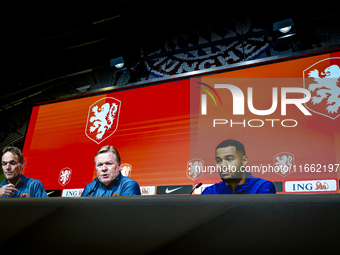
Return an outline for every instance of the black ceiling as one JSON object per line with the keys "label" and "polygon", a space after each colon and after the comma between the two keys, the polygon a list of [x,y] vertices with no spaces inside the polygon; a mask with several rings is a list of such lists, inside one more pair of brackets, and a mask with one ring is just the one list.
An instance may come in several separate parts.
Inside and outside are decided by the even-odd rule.
{"label": "black ceiling", "polygon": [[6,14],[5,29],[3,33],[5,44],[3,51],[4,66],[3,71],[3,92],[0,96],[1,104],[12,101],[28,92],[27,88],[31,88],[46,81],[65,75],[89,69],[108,65],[110,59],[122,55],[133,60],[140,57],[139,49],[143,45],[156,45],[168,34],[174,33],[208,24],[223,22],[223,19],[232,17],[240,19],[249,15],[264,28],[272,25],[273,21],[293,15],[302,20],[306,20],[329,14],[332,10],[321,12],[313,8],[281,8],[270,6],[261,6],[257,3],[250,6],[239,2],[231,4],[227,1],[193,1],[165,0],[161,1],[149,0],[123,0],[71,1],[59,0],[33,3],[29,1],[19,4],[11,2],[5,10]]}

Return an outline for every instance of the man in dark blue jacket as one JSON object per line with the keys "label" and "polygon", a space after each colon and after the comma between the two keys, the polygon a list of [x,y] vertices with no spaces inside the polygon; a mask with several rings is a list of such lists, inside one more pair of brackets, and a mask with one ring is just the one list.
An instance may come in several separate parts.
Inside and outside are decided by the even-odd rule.
{"label": "man in dark blue jacket", "polygon": [[215,157],[222,181],[206,188],[202,193],[203,195],[208,194],[267,194],[276,193],[276,189],[272,182],[259,178],[254,177],[251,173],[245,171],[245,167],[248,163],[248,159],[245,150],[244,146],[241,142],[230,139],[224,141],[217,146],[215,153]]}
{"label": "man in dark blue jacket", "polygon": [[0,185],[0,198],[17,197],[48,197],[42,183],[38,180],[32,178],[28,178],[22,174],[22,170],[25,164],[25,161],[21,152],[20,149],[13,146],[9,146],[4,148],[2,152],[1,162],[3,171],[6,178]]}
{"label": "man in dark blue jacket", "polygon": [[120,196],[141,195],[140,188],[137,182],[132,179],[121,174],[121,159],[119,154],[116,148],[112,146],[104,146],[96,153],[95,158],[95,165],[97,174],[97,178],[86,186],[81,196],[84,197],[88,197],[92,196],[96,197],[101,196]]}

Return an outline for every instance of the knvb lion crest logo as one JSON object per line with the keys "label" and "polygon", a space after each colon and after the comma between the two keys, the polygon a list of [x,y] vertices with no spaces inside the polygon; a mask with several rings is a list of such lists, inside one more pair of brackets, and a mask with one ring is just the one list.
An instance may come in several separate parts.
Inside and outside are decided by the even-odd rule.
{"label": "knvb lion crest logo", "polygon": [[319,181],[317,181],[316,184],[315,190],[328,190],[329,188],[329,184],[326,182],[323,183],[323,184]]}
{"label": "knvb lion crest logo", "polygon": [[29,194],[27,193],[22,193],[20,196],[20,198],[24,198],[29,197]]}
{"label": "knvb lion crest logo", "polygon": [[187,162],[187,168],[186,173],[188,178],[192,179],[194,181],[202,177],[203,173],[204,165],[204,161],[198,158],[195,158]]}
{"label": "knvb lion crest logo", "polygon": [[311,93],[311,100],[304,104],[308,109],[318,114],[334,119],[340,116],[340,57],[334,57],[322,60],[312,65],[303,71],[304,88],[309,90]]}
{"label": "knvb lion crest logo", "polygon": [[101,99],[97,101],[89,107],[89,109],[87,121],[85,131],[86,136],[93,141],[99,144],[103,141],[109,137],[117,130],[120,110],[121,105],[121,101],[111,97],[107,97]]}
{"label": "knvb lion crest logo", "polygon": [[151,192],[150,188],[146,187],[142,187],[141,190],[141,195],[150,195],[151,193]]}
{"label": "knvb lion crest logo", "polygon": [[67,168],[64,168],[60,171],[59,176],[59,177],[58,181],[60,185],[64,186],[70,182],[71,178],[72,170],[70,168],[66,167]]}
{"label": "knvb lion crest logo", "polygon": [[130,164],[124,163],[121,165],[122,171],[121,169],[121,174],[124,176],[131,177],[132,166]]}
{"label": "knvb lion crest logo", "polygon": [[285,177],[292,173],[294,168],[293,168],[295,164],[295,158],[293,154],[286,152],[282,152],[277,154],[273,157],[273,164],[276,173],[283,177]]}

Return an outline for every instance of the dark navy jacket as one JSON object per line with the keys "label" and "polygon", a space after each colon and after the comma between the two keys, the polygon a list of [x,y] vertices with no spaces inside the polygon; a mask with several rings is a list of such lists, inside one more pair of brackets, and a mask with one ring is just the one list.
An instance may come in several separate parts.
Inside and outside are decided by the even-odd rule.
{"label": "dark navy jacket", "polygon": [[[17,192],[14,191],[14,195],[12,196],[4,196],[1,198],[18,197],[48,197],[43,185],[41,181],[34,179],[25,177],[22,173],[21,175],[22,177],[19,183],[18,183],[15,188],[19,191]],[[3,186],[8,184],[7,178],[0,184],[0,188]]]}
{"label": "dark navy jacket", "polygon": [[251,173],[247,172],[247,178],[245,183],[240,185],[237,185],[233,191],[228,185],[226,185],[224,181],[217,183],[204,189],[204,190],[201,195],[210,194],[272,194],[276,193],[276,191],[275,187],[272,182],[259,178],[254,177]]}
{"label": "dark navy jacket", "polygon": [[120,172],[119,175],[112,181],[108,187],[106,187],[100,182],[98,178],[97,178],[93,181],[91,183],[87,184],[81,196],[82,197],[89,197],[112,196],[122,196],[141,195],[140,188],[137,182],[130,178],[122,175]]}

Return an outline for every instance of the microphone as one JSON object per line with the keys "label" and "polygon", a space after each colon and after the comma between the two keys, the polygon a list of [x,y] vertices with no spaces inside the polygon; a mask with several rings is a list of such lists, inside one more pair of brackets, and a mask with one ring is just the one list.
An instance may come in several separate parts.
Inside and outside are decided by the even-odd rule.
{"label": "microphone", "polygon": [[200,183],[196,185],[193,189],[189,195],[193,195],[191,194],[193,193],[195,189],[199,188],[202,184],[203,183]]}
{"label": "microphone", "polygon": [[100,182],[98,181],[100,180],[98,180],[95,186],[86,196],[87,197],[93,193],[98,187]]}

